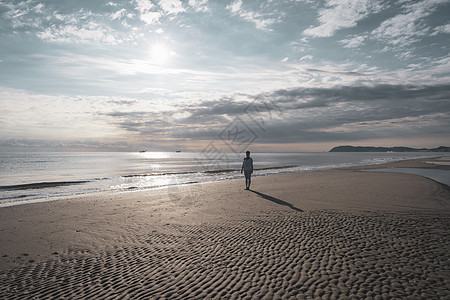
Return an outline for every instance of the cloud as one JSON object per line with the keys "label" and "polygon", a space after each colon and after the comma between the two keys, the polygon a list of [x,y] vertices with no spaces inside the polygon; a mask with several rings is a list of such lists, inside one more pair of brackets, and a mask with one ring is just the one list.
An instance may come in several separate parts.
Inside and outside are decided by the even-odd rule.
{"label": "cloud", "polygon": [[363,45],[366,38],[365,36],[355,36],[355,37],[348,39],[344,39],[339,42],[346,48],[357,48]]}
{"label": "cloud", "polygon": [[193,10],[200,12],[204,12],[209,11],[209,8],[207,6],[208,0],[189,0],[189,5],[195,9]]}
{"label": "cloud", "polygon": [[[186,101],[157,106],[154,101],[141,100],[132,98],[104,97],[67,97],[39,95],[32,95],[22,91],[2,90],[0,94],[5,110],[0,122],[2,127],[1,141],[39,140],[46,141],[59,140],[66,145],[75,145],[79,139],[92,140],[114,139],[128,145],[134,141],[154,141],[155,146],[171,141],[207,141],[220,140],[219,134],[237,117],[241,118],[249,127],[258,132],[258,142],[269,144],[283,143],[355,141],[369,139],[405,137],[447,136],[450,129],[450,85],[417,86],[407,85],[384,85],[367,86],[341,86],[314,88],[301,88],[277,89],[262,93],[232,94],[215,97],[194,94],[186,95]],[[277,106],[277,111],[264,117],[264,132],[255,122],[261,115],[247,115],[245,108],[251,103],[267,103]]]}
{"label": "cloud", "polygon": [[[141,139],[158,139],[162,140],[164,139],[169,140],[175,137],[173,133],[179,130],[177,119],[177,114],[170,110],[157,112],[153,111],[130,111],[126,112],[120,111],[116,111],[104,114],[102,112],[99,116],[106,116],[110,117],[110,122],[121,129],[141,136]],[[199,126],[192,124],[184,124],[183,127],[188,130],[194,126]]]}
{"label": "cloud", "polygon": [[110,17],[112,20],[121,19],[127,12],[127,10],[123,8],[119,10],[114,13],[111,14]]}
{"label": "cloud", "polygon": [[[229,0],[225,2],[201,0],[143,0],[90,2],[21,0],[0,1],[2,35],[5,46],[1,53],[1,81],[6,85],[67,97],[35,96],[24,95],[30,101],[25,104],[20,97],[2,100],[3,113],[0,117],[0,132],[8,132],[8,139],[20,134],[29,139],[31,134],[50,139],[54,137],[82,139],[81,134],[91,135],[97,130],[99,135],[94,137],[117,135],[126,142],[129,136],[168,138],[212,138],[231,121],[242,114],[243,106],[254,100],[274,101],[284,112],[284,118],[273,118],[271,130],[261,137],[267,140],[289,141],[291,137],[315,140],[340,137],[347,138],[408,132],[406,127],[428,132],[449,128],[445,120],[449,109],[437,95],[450,96],[430,87],[447,86],[450,61],[445,42],[450,26],[444,16],[444,0],[404,0],[396,2],[380,0],[268,1]],[[167,42],[178,55],[164,65],[154,63],[149,46],[161,41]],[[68,96],[78,94],[116,96],[105,99]],[[403,47],[421,39],[420,47]],[[55,115],[53,119],[45,115],[47,110]],[[401,54],[406,61],[397,60]],[[66,120],[75,125],[69,127]],[[376,134],[372,128],[380,128]]]}
{"label": "cloud", "polygon": [[136,9],[142,14],[143,14],[149,11],[156,6],[149,0],[135,0],[136,4]]}
{"label": "cloud", "polygon": [[181,1],[177,0],[160,0],[159,3],[160,6],[163,10],[165,12],[168,14],[177,14],[185,11],[185,9],[184,9]]}
{"label": "cloud", "polygon": [[107,150],[115,150],[113,151],[121,150],[128,151],[135,148],[135,146],[122,141],[111,141],[95,139],[84,139],[69,141],[58,140],[38,139],[9,139],[0,141],[0,147],[8,149],[17,149],[18,147],[23,148],[39,149],[44,150],[58,150],[65,149],[90,150],[97,149],[101,151]]}
{"label": "cloud", "polygon": [[36,28],[42,26],[42,16],[44,5],[40,4],[34,5],[32,1],[24,1],[20,2],[10,2],[0,3],[0,5],[5,7],[8,10],[1,15],[5,20],[9,21],[8,26],[10,26],[15,30],[26,30]]}
{"label": "cloud", "polygon": [[38,14],[40,14],[44,13],[43,9],[45,5],[41,3],[37,4],[34,8],[33,6],[33,11]]}
{"label": "cloud", "polygon": [[[88,9],[79,9],[75,10],[67,9],[57,9],[48,4],[37,3],[29,0],[25,2],[9,3],[3,5],[8,9],[2,16],[9,21],[8,25],[14,30],[13,33],[18,34],[22,32],[35,34],[39,39],[49,42],[82,44],[99,44],[116,45],[121,44],[129,39],[129,37],[122,35],[105,21],[102,13],[95,13]],[[126,13],[126,9],[122,8],[114,13],[109,14],[110,20],[120,20]]]}
{"label": "cloud", "polygon": [[[297,88],[285,90],[278,90],[268,93],[248,95],[249,100],[274,102],[282,112],[282,117],[267,120],[265,128],[266,132],[261,135],[261,142],[275,143],[349,140],[413,136],[419,134],[425,135],[430,134],[443,133],[450,128],[450,104],[447,100],[450,95],[449,85],[416,87],[408,86],[381,85],[372,87],[356,86],[350,86],[330,88]],[[186,122],[194,126],[196,120],[216,120],[212,128],[218,135],[236,116],[245,119],[248,125],[257,128],[246,116],[243,110],[249,102],[238,102],[232,97],[207,101],[198,106],[185,109],[191,113],[190,117],[180,122]],[[180,136],[205,139],[212,134],[208,132],[200,130],[195,131],[187,130],[176,133]]]}
{"label": "cloud", "polygon": [[447,24],[443,25],[435,27],[433,32],[432,35],[436,35],[442,33],[446,34],[450,34],[450,24]]}
{"label": "cloud", "polygon": [[201,102],[201,104],[193,107],[187,107],[183,109],[189,113],[190,113],[190,119],[196,120],[194,119],[201,117],[211,116],[214,118],[220,116],[226,116],[230,117],[237,116],[243,113],[246,102],[237,101],[234,97],[230,96],[226,97],[222,97],[216,100],[209,100]]}
{"label": "cloud", "polygon": [[309,68],[305,70],[306,71],[317,74],[333,75],[334,77],[335,75],[342,76],[359,77],[368,76],[368,74],[352,71],[338,71],[326,70]]}
{"label": "cloud", "polygon": [[[124,112],[116,112],[109,114],[122,129],[148,137],[200,140],[220,140],[219,135],[237,116],[257,132],[261,143],[280,143],[354,141],[369,139],[428,136],[432,134],[445,136],[450,127],[450,104],[448,100],[450,96],[450,85],[431,86],[383,85],[370,86],[347,86],[327,88],[297,88],[276,90],[264,93],[241,95],[236,94],[196,103],[173,107],[173,111],[150,112],[146,111]],[[276,104],[279,110],[266,116],[263,133],[254,121],[260,115],[248,116],[245,109],[251,102]]]}
{"label": "cloud", "polygon": [[121,101],[126,99],[103,97],[75,97],[53,96],[42,94],[35,94],[19,90],[0,88],[0,97],[7,113],[2,118],[2,130],[0,134],[0,140],[13,138],[24,139],[36,139],[59,140],[64,141],[82,138],[103,138],[116,136],[121,134],[116,127],[112,126],[104,118],[100,118],[94,113],[99,110],[115,108],[116,105],[122,107],[123,104],[114,104],[107,101],[114,100]]}
{"label": "cloud", "polygon": [[120,100],[122,99],[116,100],[115,99],[107,101],[107,103],[112,104],[118,106],[124,105],[127,106],[131,106],[136,104],[138,102],[135,100]]}
{"label": "cloud", "polygon": [[[450,125],[450,121],[446,120],[445,116],[450,116],[450,104],[446,99],[450,96],[449,85],[435,86],[404,86],[381,85],[372,87],[356,86],[349,86],[324,89],[317,88],[309,89],[300,89],[281,90],[259,96],[276,103],[283,112],[285,121],[302,124],[301,128],[316,131],[337,132],[336,128],[341,128],[341,132],[357,132],[361,129],[354,126],[356,124],[380,124],[389,129],[394,122],[396,122],[396,130],[409,130],[413,127],[427,127],[431,133],[439,126],[447,129]],[[426,121],[415,124],[408,123],[409,128],[397,124],[403,124],[405,120],[418,120],[422,118]],[[377,134],[383,134],[381,130]],[[434,120],[434,124],[429,121]]]}
{"label": "cloud", "polygon": [[154,24],[158,22],[162,15],[160,12],[156,12],[148,11],[149,12],[141,13],[140,15],[140,19],[146,23],[149,24]]}
{"label": "cloud", "polygon": [[86,23],[73,25],[56,25],[54,24],[37,33],[37,36],[41,39],[45,41],[63,43],[86,44],[104,44],[115,45],[123,43],[123,40],[117,36],[115,31],[110,28],[98,23],[94,21],[90,21]]}
{"label": "cloud", "polygon": [[320,25],[315,27],[311,27],[303,31],[304,34],[315,37],[330,37],[337,31],[341,29],[355,27],[358,21],[363,19],[372,13],[376,13],[382,9],[382,6],[377,1],[369,0],[328,0],[326,4],[326,8],[319,10],[319,16],[318,18]]}
{"label": "cloud", "polygon": [[249,22],[255,24],[256,28],[265,31],[272,31],[268,27],[273,24],[280,21],[277,19],[271,18],[266,15],[268,14],[261,14],[256,12],[244,10],[242,7],[242,0],[237,0],[232,3],[225,8],[231,11],[232,15],[236,15]]}
{"label": "cloud", "polygon": [[181,1],[177,0],[161,0],[158,2],[159,8],[149,0],[135,0],[136,4],[136,10],[138,10],[140,19],[148,25],[158,24],[161,18],[164,14],[171,15],[171,14],[175,15],[185,11]]}
{"label": "cloud", "polygon": [[153,11],[151,10],[155,8],[155,6],[151,1],[147,0],[135,0],[136,4],[136,10],[138,10],[140,19],[146,23],[147,24],[154,24],[158,22],[162,15],[161,12],[157,11]]}
{"label": "cloud", "polygon": [[430,27],[422,20],[431,15],[437,8],[441,4],[448,3],[444,0],[426,0],[416,3],[408,4],[403,7],[404,12],[382,22],[379,27],[372,31],[373,38],[384,42],[393,46],[408,46],[418,41],[420,36],[426,36],[430,31]]}
{"label": "cloud", "polygon": [[272,122],[267,128],[267,135],[261,137],[268,142],[280,142],[287,139],[293,142],[319,141],[324,142],[344,140],[354,141],[379,138],[412,137],[410,138],[426,137],[430,135],[438,135],[445,136],[445,130],[450,130],[450,104],[445,99],[449,96],[448,85],[428,87],[399,86],[382,85],[370,87],[345,87],[325,89],[297,89],[276,91],[263,96],[277,103],[283,113],[283,121]]}

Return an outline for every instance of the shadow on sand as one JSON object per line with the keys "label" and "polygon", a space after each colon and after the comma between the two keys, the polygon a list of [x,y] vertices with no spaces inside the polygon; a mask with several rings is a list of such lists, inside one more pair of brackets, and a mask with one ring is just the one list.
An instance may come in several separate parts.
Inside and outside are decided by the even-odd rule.
{"label": "shadow on sand", "polygon": [[282,200],[268,195],[257,191],[251,190],[250,191],[265,199],[273,202],[277,204],[287,206],[292,209],[299,212],[303,212],[304,211],[298,208],[297,208],[291,204]]}

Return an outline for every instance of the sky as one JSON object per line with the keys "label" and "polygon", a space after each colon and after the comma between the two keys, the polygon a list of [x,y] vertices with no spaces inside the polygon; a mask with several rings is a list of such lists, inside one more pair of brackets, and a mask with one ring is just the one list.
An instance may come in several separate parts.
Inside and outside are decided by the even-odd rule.
{"label": "sky", "polygon": [[109,151],[174,151],[230,151],[287,152],[326,151],[337,145],[435,147],[450,144],[450,1],[438,0],[409,1],[355,0],[310,1],[306,0],[255,1],[243,0],[137,0],[117,1],[87,0],[9,1],[0,1],[0,150]]}

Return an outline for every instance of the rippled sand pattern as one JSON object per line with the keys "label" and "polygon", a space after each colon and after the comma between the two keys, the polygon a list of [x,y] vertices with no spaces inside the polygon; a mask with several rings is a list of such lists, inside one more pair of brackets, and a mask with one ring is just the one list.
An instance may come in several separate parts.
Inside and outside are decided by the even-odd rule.
{"label": "rippled sand pattern", "polygon": [[0,299],[52,298],[67,299],[93,298],[98,299],[150,299],[157,298],[180,299],[194,299],[215,298],[219,299],[282,298],[291,299],[316,298],[331,299],[335,298],[382,299],[402,298],[423,299],[449,298],[450,280],[450,218],[448,214],[404,213],[376,213],[372,212],[356,214],[329,211],[290,212],[268,214],[255,219],[217,224],[187,225],[166,224],[164,232],[149,229],[147,235],[137,235],[132,231],[110,251],[89,252],[74,248],[63,254],[54,253],[54,259],[46,262],[30,262],[23,267],[0,274]]}

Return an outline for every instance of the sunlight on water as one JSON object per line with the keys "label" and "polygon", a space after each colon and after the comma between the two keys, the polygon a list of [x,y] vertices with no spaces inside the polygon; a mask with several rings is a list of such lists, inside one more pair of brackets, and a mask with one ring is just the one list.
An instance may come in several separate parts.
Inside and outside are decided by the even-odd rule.
{"label": "sunlight on water", "polygon": [[110,190],[117,190],[138,189],[154,188],[157,187],[166,186],[178,183],[176,178],[173,176],[136,176],[138,177],[123,178],[123,182],[120,184],[110,186]]}
{"label": "sunlight on water", "polygon": [[169,156],[168,152],[143,152],[135,154],[140,157],[151,159],[158,159],[169,158]]}

